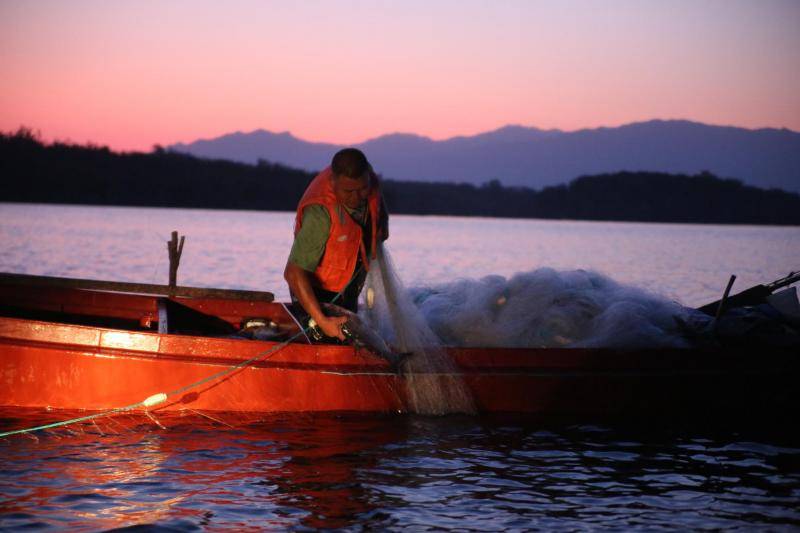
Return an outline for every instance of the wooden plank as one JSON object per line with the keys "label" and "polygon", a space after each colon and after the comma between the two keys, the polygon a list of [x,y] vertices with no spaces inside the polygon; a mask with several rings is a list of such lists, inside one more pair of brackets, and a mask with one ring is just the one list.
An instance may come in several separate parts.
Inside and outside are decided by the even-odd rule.
{"label": "wooden plank", "polygon": [[0,284],[84,289],[169,296],[178,296],[192,298],[227,299],[269,302],[274,301],[274,295],[268,292],[232,289],[203,288],[193,287],[170,287],[166,285],[147,284],[83,279],[31,275],[11,273],[0,273]]}

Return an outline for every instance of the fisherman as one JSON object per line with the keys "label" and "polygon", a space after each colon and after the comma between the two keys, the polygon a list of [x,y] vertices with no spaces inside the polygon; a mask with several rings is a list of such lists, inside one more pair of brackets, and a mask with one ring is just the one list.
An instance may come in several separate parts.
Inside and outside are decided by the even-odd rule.
{"label": "fisherman", "polygon": [[365,155],[359,149],[347,148],[335,153],[330,166],[318,174],[308,186],[297,207],[293,245],[283,274],[289,286],[294,310],[304,327],[311,318],[326,337],[345,341],[342,327],[348,319],[344,316],[328,316],[323,312],[322,303],[333,303],[352,312],[357,312],[358,298],[364,283],[370,260],[375,257],[378,242],[388,239],[388,216],[376,176]]}

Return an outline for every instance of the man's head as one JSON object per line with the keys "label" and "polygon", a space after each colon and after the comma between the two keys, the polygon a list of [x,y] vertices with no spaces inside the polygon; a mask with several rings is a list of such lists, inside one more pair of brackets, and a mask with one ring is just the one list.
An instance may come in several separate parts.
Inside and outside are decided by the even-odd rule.
{"label": "man's head", "polygon": [[332,160],[331,167],[333,175],[333,191],[338,201],[352,210],[363,206],[369,196],[371,168],[366,156],[360,150],[353,148],[346,148],[336,153]]}

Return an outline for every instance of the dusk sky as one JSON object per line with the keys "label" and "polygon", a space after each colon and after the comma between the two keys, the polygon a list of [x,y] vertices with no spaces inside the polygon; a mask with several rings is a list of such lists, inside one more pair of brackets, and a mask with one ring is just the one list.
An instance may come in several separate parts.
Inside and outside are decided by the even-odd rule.
{"label": "dusk sky", "polygon": [[262,128],[277,132],[286,131],[307,140],[351,144],[392,132],[415,133],[439,139],[488,131],[509,124],[568,130],[619,125],[640,120],[676,118],[751,128],[784,127],[800,132],[800,0],[438,1],[106,1],[0,1],[0,130],[8,132],[22,125],[41,131],[43,138],[102,144],[121,150],[148,150],[156,143],[164,145]]}

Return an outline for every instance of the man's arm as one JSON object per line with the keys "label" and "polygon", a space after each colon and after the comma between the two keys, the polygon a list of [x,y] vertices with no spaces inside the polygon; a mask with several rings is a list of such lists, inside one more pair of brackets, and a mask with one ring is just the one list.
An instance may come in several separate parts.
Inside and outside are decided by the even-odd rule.
{"label": "man's arm", "polygon": [[330,228],[330,217],[326,208],[320,205],[310,205],[303,210],[301,227],[295,238],[284,272],[284,276],[292,293],[303,308],[318,325],[327,336],[344,339],[339,326],[345,321],[338,318],[328,317],[322,312],[320,304],[312,288],[310,273],[316,269],[323,255]]}
{"label": "man's arm", "polygon": [[322,311],[320,304],[313,291],[310,280],[309,273],[298,265],[289,260],[286,265],[284,273],[284,277],[288,284],[290,289],[297,299],[302,307],[317,324],[325,335],[345,340],[345,338],[341,330],[341,326],[347,321],[347,317],[328,317]]}

